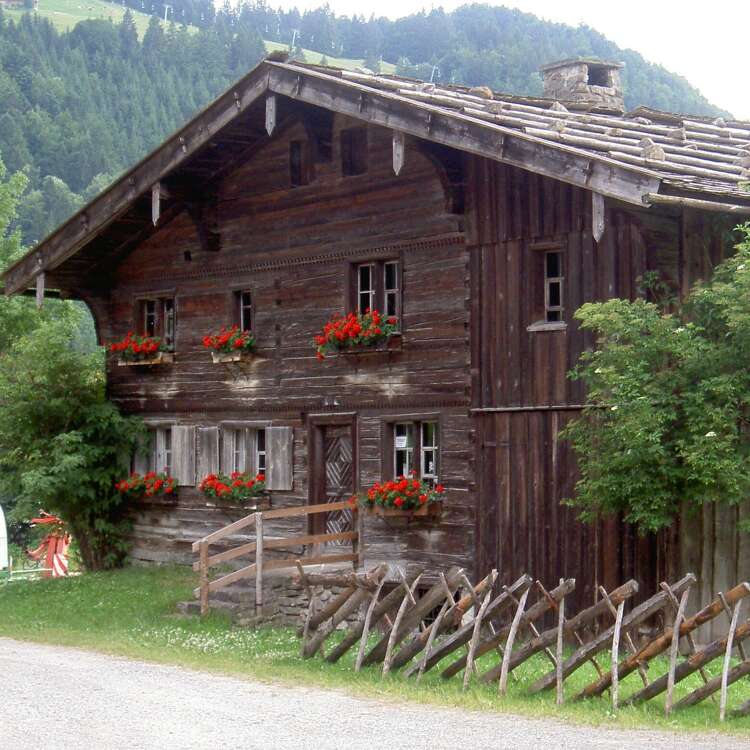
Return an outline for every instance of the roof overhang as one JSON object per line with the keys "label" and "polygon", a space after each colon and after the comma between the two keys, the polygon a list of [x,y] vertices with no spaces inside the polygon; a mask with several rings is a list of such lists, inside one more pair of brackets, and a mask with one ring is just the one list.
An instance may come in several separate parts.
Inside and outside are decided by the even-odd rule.
{"label": "roof overhang", "polygon": [[422,102],[346,79],[335,72],[266,60],[197,115],[188,123],[3,273],[6,295],[26,290],[41,272],[52,271],[92,242],[113,222],[125,214],[134,202],[187,162],[242,113],[267,94],[273,94],[389,128],[463,151],[512,165],[642,207],[648,195],[659,193],[662,177],[651,170],[626,164],[564,144],[554,143],[459,112]]}

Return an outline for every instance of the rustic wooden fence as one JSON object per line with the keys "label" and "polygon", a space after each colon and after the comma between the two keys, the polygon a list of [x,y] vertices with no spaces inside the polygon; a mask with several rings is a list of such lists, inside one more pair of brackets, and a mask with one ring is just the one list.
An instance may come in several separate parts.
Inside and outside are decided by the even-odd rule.
{"label": "rustic wooden fence", "polygon": [[[209,609],[209,594],[243,579],[255,578],[255,610],[262,614],[263,604],[263,573],[273,570],[302,568],[306,566],[352,562],[356,570],[360,563],[361,513],[347,501],[277,509],[252,513],[212,533],[193,543],[192,551],[200,557],[192,566],[200,574],[200,585],[193,593],[199,598],[201,615],[205,615]],[[268,521],[295,517],[303,517],[345,509],[353,513],[353,530],[334,533],[304,534],[294,536],[274,537],[264,534],[264,526]],[[255,541],[242,541],[210,556],[209,547],[223,540],[225,546],[239,531],[246,535],[254,527]],[[249,564],[210,580],[210,568],[225,565],[242,557],[247,557],[253,561]],[[309,554],[270,558],[266,557],[266,552],[305,546]],[[334,542],[350,542],[352,551],[331,553],[325,550],[325,545]]]}
{"label": "rustic wooden fence", "polygon": [[[554,689],[557,703],[565,701],[565,680],[585,664],[593,665],[598,678],[569,699],[575,701],[608,693],[613,707],[638,704],[664,694],[666,715],[720,693],[719,714],[722,721],[727,717],[728,687],[750,673],[750,661],[742,644],[750,635],[750,618],[740,620],[741,604],[750,593],[750,584],[743,582],[717,597],[693,615],[686,614],[688,595],[697,578],[692,573],[671,584],[662,583],[659,592],[626,612],[626,603],[640,588],[633,579],[610,591],[599,588],[600,599],[593,605],[571,616],[565,612],[565,597],[575,590],[574,579],[563,579],[549,590],[526,574],[509,585],[499,585],[496,570],[473,586],[461,569],[455,568],[433,577],[430,587],[419,587],[425,576],[396,571],[396,584],[384,593],[389,567],[382,565],[365,572],[346,574],[307,573],[301,559],[295,577],[308,591],[310,602],[306,620],[300,629],[302,657],[311,658],[323,650],[327,639],[338,631],[324,657],[327,662],[336,662],[351,649],[356,648],[355,671],[378,664],[383,676],[401,670],[404,676],[419,681],[424,673],[440,665],[443,680],[462,674],[464,690],[473,680],[498,685],[499,694],[504,694],[515,669],[538,653],[544,654],[550,665],[549,671],[526,688],[533,694]],[[723,614],[729,619],[729,633],[699,649],[694,640],[694,630]],[[673,698],[675,684],[698,671],[704,684],[674,703]],[[343,592],[320,610],[313,591],[313,587],[344,586]],[[636,670],[644,686],[621,701],[618,683]],[[659,614],[663,625],[656,636],[639,639],[638,630]],[[655,657],[668,653],[667,672],[650,681],[647,670],[656,671]],[[716,659],[723,659],[721,674],[710,679],[704,667]],[[728,713],[733,717],[750,715],[750,700]],[[359,612],[359,618],[341,632],[337,630]],[[741,660],[732,667],[731,655],[736,648]],[[492,665],[483,666],[482,658],[493,653]],[[540,631],[542,620],[555,624]],[[574,650],[566,656],[564,644],[571,644]],[[682,657],[679,645],[682,639],[685,647]],[[532,591],[536,601],[528,605]]]}

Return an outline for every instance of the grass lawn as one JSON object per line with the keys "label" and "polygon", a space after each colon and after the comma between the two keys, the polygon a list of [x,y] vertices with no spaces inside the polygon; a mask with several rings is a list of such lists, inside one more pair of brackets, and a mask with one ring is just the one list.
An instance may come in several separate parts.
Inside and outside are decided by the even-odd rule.
{"label": "grass lawn", "polygon": [[[553,690],[540,696],[528,696],[524,688],[551,668],[541,654],[520,667],[506,697],[498,697],[496,686],[474,685],[463,693],[461,676],[443,682],[437,668],[427,673],[419,685],[396,674],[382,681],[377,668],[368,668],[357,674],[351,669],[356,654],[352,649],[337,665],[329,665],[319,658],[304,661],[298,656],[299,642],[292,629],[234,629],[225,617],[215,614],[203,620],[175,616],[175,602],[188,599],[197,580],[187,568],[163,567],[159,568],[132,568],[110,573],[83,575],[75,578],[13,583],[0,587],[0,636],[90,649],[102,652],[265,680],[342,689],[365,697],[518,713],[534,717],[553,716],[584,724],[688,730],[717,730],[750,736],[750,718],[718,722],[718,705],[710,700],[664,719],[662,700],[654,700],[643,706],[611,712],[608,697],[555,707]],[[595,677],[594,668],[587,664],[566,680],[566,695],[572,695]],[[730,709],[750,697],[750,681],[744,679],[729,688]],[[641,685],[637,673],[621,681],[620,692],[623,698]],[[694,675],[676,686],[676,699],[700,684],[700,676]],[[651,665],[651,680],[666,671],[666,661]],[[720,670],[721,658],[708,666],[711,676]],[[479,662],[482,672],[489,663],[485,656]],[[607,655],[599,658],[604,666]]]}

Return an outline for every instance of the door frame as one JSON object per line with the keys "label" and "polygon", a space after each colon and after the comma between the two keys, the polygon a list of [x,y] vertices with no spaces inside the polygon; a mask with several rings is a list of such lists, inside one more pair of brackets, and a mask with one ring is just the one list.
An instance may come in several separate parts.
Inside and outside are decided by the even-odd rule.
{"label": "door frame", "polygon": [[[333,414],[318,414],[308,415],[308,505],[318,504],[325,495],[325,485],[326,481],[324,439],[325,428],[329,426],[349,425],[352,439],[352,478],[353,492],[357,492],[359,488],[358,435],[357,412],[352,412]],[[325,513],[317,513],[308,516],[308,534],[325,533]]]}

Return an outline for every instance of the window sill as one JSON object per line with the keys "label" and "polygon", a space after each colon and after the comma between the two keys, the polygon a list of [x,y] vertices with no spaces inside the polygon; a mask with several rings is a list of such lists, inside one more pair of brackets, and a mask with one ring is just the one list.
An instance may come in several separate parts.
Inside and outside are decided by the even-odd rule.
{"label": "window sill", "polygon": [[554,331],[563,331],[567,329],[567,323],[563,321],[553,321],[549,322],[545,321],[540,321],[527,326],[527,332]]}
{"label": "window sill", "polygon": [[175,359],[175,354],[172,352],[160,352],[157,356],[146,359],[136,360],[118,360],[118,366],[128,367],[151,366],[166,364],[172,364]]}

